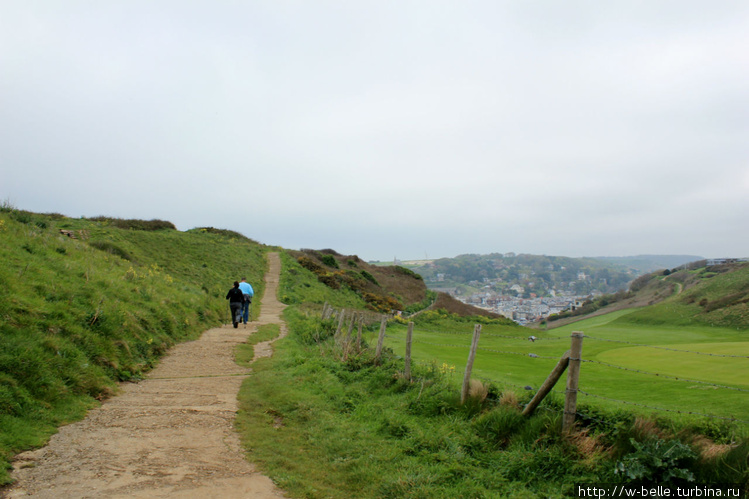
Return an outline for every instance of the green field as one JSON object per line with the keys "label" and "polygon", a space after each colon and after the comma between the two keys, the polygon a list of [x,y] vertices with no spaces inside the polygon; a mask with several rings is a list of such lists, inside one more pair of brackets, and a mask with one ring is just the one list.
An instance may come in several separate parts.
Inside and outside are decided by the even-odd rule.
{"label": "green field", "polygon": [[[474,377],[514,387],[521,394],[528,386],[537,389],[569,346],[569,336],[574,331],[585,332],[580,382],[579,412],[584,414],[592,408],[625,409],[642,414],[678,419],[709,418],[713,420],[736,419],[749,425],[749,343],[746,332],[706,326],[681,327],[647,326],[627,322],[627,315],[633,311],[621,311],[583,321],[547,332],[492,325],[483,326],[473,372]],[[436,364],[454,372],[455,383],[460,383],[467,362],[473,324],[439,321],[439,324],[415,324],[412,350],[415,362]],[[386,343],[398,355],[405,355],[406,325],[389,325]],[[561,381],[554,390],[563,394],[564,386]],[[536,341],[529,341],[530,334],[538,337]]]}

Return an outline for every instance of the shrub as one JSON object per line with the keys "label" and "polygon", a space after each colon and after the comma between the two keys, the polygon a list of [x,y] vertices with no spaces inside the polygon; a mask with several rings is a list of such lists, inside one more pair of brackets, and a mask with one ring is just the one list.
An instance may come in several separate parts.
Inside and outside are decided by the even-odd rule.
{"label": "shrub", "polygon": [[404,275],[406,275],[418,280],[423,280],[423,277],[415,272],[407,268],[400,266],[395,266],[395,270],[400,273]]}
{"label": "shrub", "polygon": [[322,254],[321,259],[322,263],[330,267],[336,268],[336,269],[340,268],[338,263],[334,256],[329,254]]}
{"label": "shrub", "polygon": [[361,295],[370,309],[388,314],[394,310],[403,310],[403,304],[395,298],[377,295],[365,292]]}
{"label": "shrub", "polygon": [[306,256],[300,256],[297,260],[300,265],[316,274],[324,274],[325,270],[318,264],[310,258]]}
{"label": "shrub", "polygon": [[368,281],[374,284],[379,286],[379,284],[375,278],[372,274],[365,270],[362,270],[360,274],[363,277]]}
{"label": "shrub", "polygon": [[318,279],[320,282],[333,289],[340,289],[340,283],[333,274],[324,273],[322,274],[318,274]]}
{"label": "shrub", "polygon": [[652,438],[640,443],[633,439],[629,439],[635,450],[618,462],[615,471],[617,475],[622,475],[629,480],[634,480],[648,484],[667,485],[675,485],[694,481],[694,474],[688,469],[697,456],[687,445],[677,440],[668,441],[658,438]]}
{"label": "shrub", "polygon": [[114,227],[122,229],[151,231],[166,230],[176,230],[176,226],[171,222],[155,219],[149,221],[137,219],[123,219],[100,216],[90,220],[106,223]]}

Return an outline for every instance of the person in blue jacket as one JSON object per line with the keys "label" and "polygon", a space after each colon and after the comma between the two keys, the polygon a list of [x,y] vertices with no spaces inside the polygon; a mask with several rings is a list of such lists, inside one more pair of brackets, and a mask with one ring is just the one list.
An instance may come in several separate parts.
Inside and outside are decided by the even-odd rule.
{"label": "person in blue jacket", "polygon": [[247,324],[249,317],[249,306],[251,302],[254,295],[254,291],[251,285],[246,282],[246,278],[242,277],[240,282],[239,287],[243,294],[242,311],[242,317],[245,324]]}

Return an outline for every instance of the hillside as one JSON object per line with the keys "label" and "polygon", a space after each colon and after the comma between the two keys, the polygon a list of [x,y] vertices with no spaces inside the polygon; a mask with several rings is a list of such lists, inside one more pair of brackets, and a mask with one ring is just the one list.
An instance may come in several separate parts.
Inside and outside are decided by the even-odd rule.
{"label": "hillside", "polygon": [[637,256],[619,257],[594,257],[599,260],[632,270],[639,274],[644,274],[660,270],[676,268],[690,263],[705,260],[704,257],[693,255],[635,255]]}
{"label": "hillside", "polygon": [[[304,249],[300,251],[286,251],[296,260],[294,264],[312,273],[318,281],[332,290],[344,289],[363,301],[359,306],[377,312],[390,313],[397,310],[407,315],[428,308],[440,308],[460,316],[485,316],[501,320],[501,316],[470,305],[464,304],[444,293],[430,291],[419,274],[403,266],[386,266],[369,264],[355,255],[347,256],[330,249],[316,250]],[[307,295],[304,300],[308,303],[322,303],[320,296]],[[329,290],[326,294],[329,301],[334,299]],[[310,287],[309,281],[304,283],[305,287]],[[291,288],[296,287],[290,283]]]}
{"label": "hillside", "polygon": [[[616,461],[637,452],[629,438],[655,443],[674,438],[668,427],[644,432],[631,413],[597,412],[577,438],[560,433],[560,406],[552,396],[543,412],[527,419],[518,412],[531,395],[523,378],[515,380],[521,389],[483,380],[477,384],[470,403],[461,404],[457,386],[474,322],[485,327],[477,366],[501,370],[502,376],[522,376],[526,365],[546,376],[549,369],[535,362],[545,356],[555,362],[562,347],[548,331],[533,335],[544,342],[529,342],[527,331],[508,320],[472,316],[476,310],[428,290],[421,276],[402,266],[374,266],[331,250],[287,251],[276,247],[282,262],[278,298],[290,306],[284,314],[290,332],[271,358],[257,363],[243,387],[237,424],[252,460],[296,497],[349,497],[366,489],[366,497],[429,497],[564,496],[578,483],[617,483],[625,479],[613,472]],[[203,331],[227,321],[225,294],[234,279],[245,275],[261,296],[264,292],[265,254],[270,248],[232,231],[207,227],[181,232],[168,222],[156,220],[74,219],[56,214],[34,214],[6,206],[0,209],[0,418],[0,483],[8,482],[8,461],[19,451],[42,445],[60,425],[82,418],[88,409],[117,392],[120,382],[141,379],[173,344],[197,338]],[[634,282],[639,298],[672,297],[622,318],[647,322],[675,319],[744,327],[746,316],[747,269],[741,266],[656,273]],[[676,463],[693,470],[700,481],[746,482],[745,447],[737,446],[699,462]],[[355,353],[336,331],[334,320],[321,320],[324,303],[338,310],[371,311]],[[402,342],[410,320],[417,325],[413,379],[404,379]],[[373,349],[382,312],[401,311],[409,318],[395,317],[390,322],[382,359],[374,360]],[[734,428],[708,426],[711,436],[730,443],[736,441]],[[517,342],[513,350],[530,351],[534,356],[503,353],[505,341]],[[738,459],[739,465],[724,466],[724,455]],[[494,355],[507,355],[500,364],[491,359]],[[439,351],[440,364],[427,354]]]}
{"label": "hillside", "polygon": [[137,380],[175,343],[195,338],[205,330],[226,321],[226,293],[234,280],[244,275],[262,296],[266,247],[235,233],[208,228],[178,232],[170,222],[110,219],[73,219],[57,214],[41,215],[3,206],[0,217],[0,345],[0,483],[7,481],[7,461],[13,453],[43,443],[58,425],[80,418],[89,407],[117,392],[119,381]]}
{"label": "hillside", "polygon": [[[206,227],[180,232],[169,222],[157,220],[128,220],[106,217],[72,218],[59,214],[37,214],[4,205],[0,210],[0,362],[0,484],[7,481],[7,462],[15,452],[42,444],[59,425],[81,418],[92,405],[117,393],[119,382],[140,379],[173,344],[195,338],[207,329],[229,321],[225,296],[233,281],[245,276],[262,297],[266,247],[234,231]],[[427,291],[422,279],[407,269],[395,267],[374,268],[354,256],[349,258],[327,250],[283,253],[290,269],[284,277],[288,290],[294,286],[291,279],[298,276],[301,289],[314,290],[315,296],[307,295],[304,300],[319,307],[326,301],[359,309],[416,311],[432,303],[436,295]],[[303,256],[320,268],[315,274],[301,266],[297,259]],[[327,284],[321,290],[309,284],[317,279]]]}
{"label": "hillside", "polygon": [[621,292],[591,301],[573,314],[568,313],[549,318],[548,327],[553,328],[588,318],[626,309],[640,309],[627,315],[626,320],[653,324],[688,325],[707,325],[740,329],[749,329],[749,263],[734,263],[714,266],[690,266],[646,274],[633,281],[627,293]]}
{"label": "hillside", "polygon": [[[593,258],[575,258],[508,253],[504,254],[478,255],[470,254],[449,258],[415,262],[403,264],[422,276],[430,289],[457,288],[462,290],[462,294],[467,295],[481,288],[490,287],[495,293],[516,295],[520,293],[525,298],[535,295],[541,297],[568,293],[578,296],[586,295],[596,291],[603,293],[612,293],[625,288],[630,281],[642,273],[634,268],[630,268],[616,262],[611,262]],[[517,287],[523,289],[519,292]]]}
{"label": "hillside", "polygon": [[[565,436],[560,427],[563,404],[561,396],[548,398],[542,410],[527,418],[520,412],[569,345],[568,335],[540,330],[530,337],[528,330],[505,319],[463,318],[446,314],[439,299],[434,310],[388,321],[381,360],[374,353],[380,329],[379,317],[370,317],[364,324],[359,338],[336,329],[337,320],[320,317],[324,301],[340,312],[358,305],[359,295],[347,287],[328,284],[336,266],[325,251],[286,253],[281,286],[290,336],[276,348],[273,358],[253,367],[254,374],[241,389],[238,423],[249,458],[293,497],[337,498],[464,497],[571,497],[576,483],[630,484],[635,476],[647,484],[684,483],[679,477],[690,477],[698,483],[747,483],[747,444],[735,426],[720,421],[680,420],[650,414],[650,405],[661,406],[664,396],[682,400],[688,411],[698,402],[713,410],[730,402],[740,413],[746,406],[744,393],[694,390],[694,381],[676,389],[671,380],[657,378],[643,391],[643,378],[623,378],[633,373],[616,369],[597,375],[604,366],[585,364],[585,390],[604,390],[608,398],[623,398],[622,385],[634,395],[648,395],[646,409],[587,401],[576,408],[581,431]],[[460,387],[475,324],[483,325],[468,402],[461,404]],[[586,346],[586,359],[606,350],[621,351],[619,342]],[[413,333],[411,375],[404,371],[407,335]],[[723,375],[745,391],[743,377]],[[339,267],[353,258],[332,254]],[[302,265],[304,257],[315,260],[314,272]],[[722,335],[722,341],[734,341],[734,331]],[[667,336],[657,341],[669,344],[674,340]],[[564,391],[564,381],[555,390]]]}

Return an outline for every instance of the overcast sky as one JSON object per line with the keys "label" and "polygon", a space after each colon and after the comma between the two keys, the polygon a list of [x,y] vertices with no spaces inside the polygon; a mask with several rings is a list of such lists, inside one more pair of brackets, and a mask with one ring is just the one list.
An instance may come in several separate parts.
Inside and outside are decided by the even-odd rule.
{"label": "overcast sky", "polygon": [[369,260],[451,257],[464,253],[513,252],[577,257],[649,254],[686,254],[712,257],[749,255],[749,1],[672,0],[507,1],[267,0],[263,1],[181,0],[0,0],[0,199],[20,209],[91,217],[101,215],[171,221],[181,230],[204,226],[232,229],[263,243],[292,248],[330,248]]}

